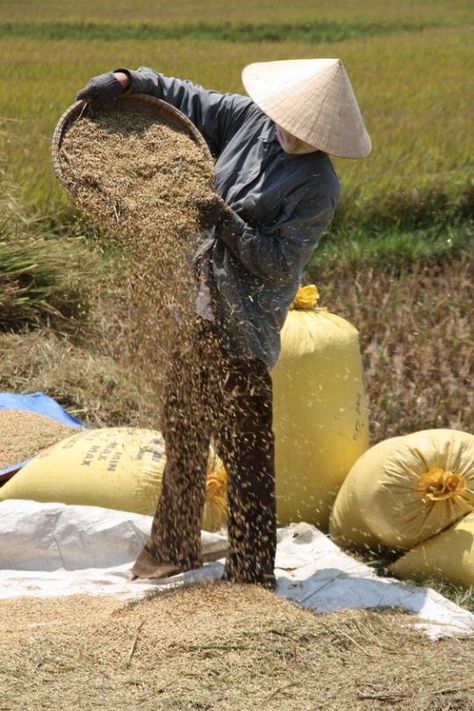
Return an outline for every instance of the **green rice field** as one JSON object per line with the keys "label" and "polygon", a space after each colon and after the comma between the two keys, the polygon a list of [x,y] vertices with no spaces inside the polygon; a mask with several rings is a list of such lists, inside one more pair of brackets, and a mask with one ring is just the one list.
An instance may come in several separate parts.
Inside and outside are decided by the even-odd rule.
{"label": "green rice field", "polygon": [[216,1],[172,3],[159,2],[117,3],[26,2],[16,3],[6,0],[0,6],[0,143],[2,166],[21,191],[21,199],[28,207],[43,214],[57,213],[69,204],[53,175],[49,161],[50,140],[56,121],[90,76],[120,66],[135,67],[143,65],[223,91],[243,92],[240,76],[242,66],[253,61],[324,56],[342,57],[358,97],[375,148],[365,161],[334,161],[344,189],[335,226],[423,226],[465,218],[472,211],[474,136],[471,124],[474,69],[472,31],[474,13],[468,2],[427,1],[401,2],[387,6],[373,0],[357,3],[296,1],[289,7],[283,2],[244,3],[223,9]]}

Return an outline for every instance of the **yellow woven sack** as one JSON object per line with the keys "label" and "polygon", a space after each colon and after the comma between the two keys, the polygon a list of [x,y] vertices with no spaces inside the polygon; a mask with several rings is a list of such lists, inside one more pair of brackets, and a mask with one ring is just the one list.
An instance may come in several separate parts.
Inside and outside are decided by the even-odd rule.
{"label": "yellow woven sack", "polygon": [[[80,432],[60,442],[37,456],[0,489],[0,500],[11,499],[30,499],[43,502],[54,501],[69,504],[90,505],[151,515],[155,512],[161,489],[162,476],[166,459],[164,452],[164,442],[161,433],[151,430],[127,428],[106,428]],[[206,494],[206,506],[203,525],[213,527],[208,530],[217,530],[225,520],[226,501],[221,489],[213,481],[215,473],[210,471]]]}
{"label": "yellow woven sack", "polygon": [[279,524],[285,525],[293,521],[304,520],[327,531],[330,511],[338,490],[354,462],[368,448],[368,420],[367,405],[363,387],[360,350],[357,330],[345,320],[322,309],[315,309],[318,292],[314,285],[301,288],[282,328],[280,357],[272,372],[273,385],[277,511]]}
{"label": "yellow woven sack", "polygon": [[227,473],[221,461],[211,448],[208,467],[206,487],[206,496],[202,528],[208,531],[217,531],[227,524],[227,486],[228,480]]}
{"label": "yellow woven sack", "polygon": [[409,549],[435,535],[474,510],[474,436],[464,432],[446,429],[424,430],[405,436],[388,439],[374,446],[356,462],[338,494],[331,516],[330,533],[337,543]]}
{"label": "yellow woven sack", "polygon": [[467,587],[474,586],[474,513],[471,513],[444,531],[424,542],[419,544],[390,566],[390,571],[401,578],[422,581],[432,577],[441,577],[455,584]]}

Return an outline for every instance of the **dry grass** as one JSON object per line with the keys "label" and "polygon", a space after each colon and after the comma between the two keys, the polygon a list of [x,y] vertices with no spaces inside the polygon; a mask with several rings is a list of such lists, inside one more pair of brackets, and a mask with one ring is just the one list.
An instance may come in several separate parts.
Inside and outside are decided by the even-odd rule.
{"label": "dry grass", "polygon": [[0,390],[24,393],[43,391],[60,402],[70,413],[91,425],[99,427],[121,425],[157,427],[157,406],[155,398],[140,374],[124,369],[110,356],[91,346],[82,346],[72,343],[69,338],[60,336],[49,330],[18,334],[0,334]]}
{"label": "dry grass", "polygon": [[[360,331],[367,391],[369,396],[372,442],[393,436],[428,428],[445,427],[473,431],[472,351],[474,347],[471,320],[472,291],[471,262],[465,257],[448,264],[416,267],[397,275],[372,266],[359,271],[334,271],[329,275],[320,271],[312,276],[322,291],[321,305],[351,321]],[[122,366],[108,354],[119,340],[120,323],[115,319],[113,307],[105,302],[102,307],[100,330],[107,335],[102,343],[97,334],[91,336],[91,342],[78,345],[47,330],[34,333],[0,335],[0,389],[27,392],[42,390],[58,400],[73,413],[94,426],[133,425],[157,427],[157,400],[144,373]]]}
{"label": "dry grass", "polygon": [[474,393],[472,388],[474,339],[471,315],[473,295],[472,261],[466,256],[450,264],[415,266],[398,274],[372,266],[351,272],[334,270],[331,274],[312,274],[323,293],[321,305],[349,320],[359,329],[363,356],[365,380],[368,393],[372,443],[390,437],[423,429],[444,427],[472,431],[474,427]]}
{"label": "dry grass", "polygon": [[472,639],[448,639],[434,643],[406,626],[413,618],[397,613],[343,612],[327,616],[314,616],[257,588],[218,584],[177,591],[131,605],[105,599],[84,598],[8,601],[0,603],[2,665],[0,669],[0,708],[7,710],[56,708],[107,709],[192,709],[230,711],[259,708],[283,711],[341,711],[345,709],[372,711],[388,708],[416,711],[467,711],[473,708],[472,656],[474,651]]}
{"label": "dry grass", "polygon": [[24,325],[47,323],[58,329],[72,333],[82,329],[87,321],[88,309],[91,295],[96,289],[97,277],[102,274],[103,266],[99,254],[91,249],[82,237],[63,234],[61,238],[51,233],[43,221],[28,216],[16,199],[16,191],[8,182],[0,168],[0,331],[20,328]]}

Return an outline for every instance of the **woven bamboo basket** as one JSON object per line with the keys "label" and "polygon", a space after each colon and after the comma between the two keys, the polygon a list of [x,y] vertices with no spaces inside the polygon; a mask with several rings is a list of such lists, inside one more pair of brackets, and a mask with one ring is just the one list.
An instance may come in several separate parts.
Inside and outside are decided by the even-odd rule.
{"label": "woven bamboo basket", "polygon": [[[164,122],[174,129],[185,133],[201,148],[204,158],[212,164],[212,157],[206,142],[199,130],[183,113],[173,106],[162,100],[146,94],[125,94],[107,103],[117,102],[126,111],[139,113],[148,112],[156,116],[157,121]],[[95,108],[93,103],[77,101],[66,109],[56,125],[52,140],[52,162],[55,173],[74,201],[75,197],[71,191],[64,177],[62,170],[60,153],[62,141],[72,123],[84,116],[93,116]]]}

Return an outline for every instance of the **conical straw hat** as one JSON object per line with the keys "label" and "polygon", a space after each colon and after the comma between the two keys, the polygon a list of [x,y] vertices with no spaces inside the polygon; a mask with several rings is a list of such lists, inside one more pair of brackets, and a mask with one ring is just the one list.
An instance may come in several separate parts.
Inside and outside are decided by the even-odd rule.
{"label": "conical straw hat", "polygon": [[371,149],[371,140],[365,128],[358,104],[341,59],[302,59],[254,63],[245,67],[242,73],[242,81],[249,95],[265,114],[289,133],[327,153],[344,158],[361,158],[367,156]]}

